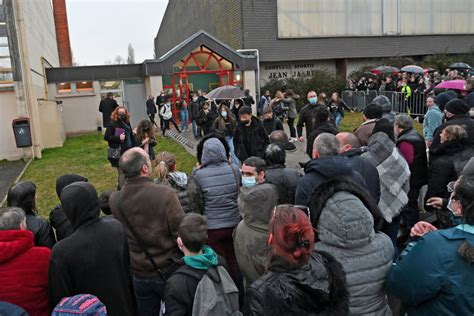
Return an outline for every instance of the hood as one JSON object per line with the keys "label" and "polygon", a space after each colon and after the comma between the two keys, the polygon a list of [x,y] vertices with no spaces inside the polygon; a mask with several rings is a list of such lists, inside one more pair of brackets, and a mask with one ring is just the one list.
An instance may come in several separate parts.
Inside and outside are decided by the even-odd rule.
{"label": "hood", "polygon": [[65,212],[67,217],[75,230],[79,228],[93,223],[99,220],[99,216],[100,212],[99,208],[97,192],[92,184],[85,182],[77,182],[69,185],[62,190],[61,197],[61,201],[62,207]]}
{"label": "hood", "polygon": [[56,192],[59,199],[61,195],[61,191],[67,186],[75,182],[86,182],[89,180],[88,179],[84,177],[77,174],[66,174],[57,178],[56,183]]}
{"label": "hood", "polygon": [[352,168],[349,166],[347,157],[335,156],[330,157],[324,157],[312,160],[305,166],[305,174],[309,173],[314,172],[318,173],[327,178],[342,176],[351,176],[352,172]]}
{"label": "hood", "polygon": [[251,228],[255,229],[264,233],[268,233],[268,226],[274,206],[278,204],[278,194],[274,186],[268,183],[263,183],[249,189],[242,187],[240,191],[238,202],[242,217],[246,225]]}
{"label": "hood", "polygon": [[450,90],[449,91],[443,92],[439,94],[435,97],[435,104],[436,104],[441,108],[439,109],[444,109],[446,104],[451,100],[456,98],[457,96],[455,92]]}
{"label": "hood", "polygon": [[33,232],[26,230],[2,230],[0,233],[0,264],[8,261],[27,251],[29,249],[34,247],[34,241]]}
{"label": "hood", "polygon": [[340,248],[353,248],[365,246],[371,242],[375,236],[373,216],[359,198],[347,192],[338,192],[328,199],[321,213],[317,227],[319,240],[327,244]]}
{"label": "hood", "polygon": [[431,150],[430,154],[436,156],[453,154],[462,152],[463,151],[465,147],[462,141],[456,140],[458,141],[447,141],[443,143],[441,143],[433,149]]}
{"label": "hood", "polygon": [[201,270],[207,270],[212,267],[217,266],[218,262],[218,258],[216,253],[212,248],[208,246],[204,246],[202,249],[202,254],[200,254],[193,256],[184,256],[182,260],[186,263],[185,264],[193,268]]}
{"label": "hood", "polygon": [[374,159],[378,165],[389,157],[392,153],[395,146],[394,142],[390,139],[388,135],[382,132],[377,132],[370,137],[368,141],[368,151]]}
{"label": "hood", "polygon": [[210,138],[205,142],[203,146],[203,150],[201,160],[203,166],[216,163],[227,162],[226,153],[224,146],[220,140],[216,138]]}
{"label": "hood", "polygon": [[188,177],[186,173],[177,171],[176,171],[169,174],[169,181],[174,184],[180,188],[184,190],[187,188],[188,181]]}

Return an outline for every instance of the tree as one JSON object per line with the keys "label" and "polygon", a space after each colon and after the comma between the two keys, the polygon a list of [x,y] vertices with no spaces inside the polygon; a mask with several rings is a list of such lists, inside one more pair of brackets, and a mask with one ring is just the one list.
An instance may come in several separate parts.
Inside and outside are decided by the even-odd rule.
{"label": "tree", "polygon": [[112,63],[117,64],[125,64],[125,60],[122,56],[118,55],[114,58],[114,62]]}
{"label": "tree", "polygon": [[128,46],[128,51],[127,64],[134,64],[135,62],[135,56],[134,49],[131,44],[130,42]]}

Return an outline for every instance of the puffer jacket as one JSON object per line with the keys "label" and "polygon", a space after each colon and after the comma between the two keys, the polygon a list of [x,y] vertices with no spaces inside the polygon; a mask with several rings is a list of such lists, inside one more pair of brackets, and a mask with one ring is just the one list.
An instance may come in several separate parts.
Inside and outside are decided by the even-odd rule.
{"label": "puffer jacket", "polygon": [[243,219],[242,219],[233,233],[234,247],[238,264],[245,279],[249,285],[264,274],[266,260],[269,254],[267,245],[268,235],[268,224],[270,220],[273,208],[278,204],[278,192],[274,185],[268,183],[264,183],[251,188],[241,188],[238,201],[240,211]]}
{"label": "puffer jacket", "polygon": [[169,173],[169,174],[167,183],[163,183],[158,179],[153,180],[156,184],[160,184],[169,185],[174,188],[178,197],[180,203],[185,213],[193,212],[198,213],[202,213],[203,205],[202,194],[196,182],[193,177],[188,177],[186,173],[177,171]]}
{"label": "puffer jacket", "polygon": [[56,242],[55,236],[52,228],[48,221],[34,214],[26,214],[26,219],[27,229],[33,232],[34,236],[35,246],[40,247],[45,247],[52,248]]}
{"label": "puffer jacket", "polygon": [[252,284],[247,290],[244,311],[244,315],[266,316],[281,315],[348,315],[348,296],[344,273],[340,264],[330,255],[324,252],[314,251],[308,263],[300,268],[292,267],[281,258],[274,258],[268,272]]}
{"label": "puffer jacket", "polygon": [[[382,233],[374,231],[374,214],[378,213],[375,204],[369,204],[370,210],[357,196],[343,190],[343,188],[337,189],[338,183],[334,181],[325,185],[323,190],[317,190],[321,200],[322,210],[313,210],[320,214],[316,225],[319,240],[315,246],[318,250],[327,252],[336,258],[341,264],[345,272],[350,297],[349,310],[352,315],[392,315],[384,288],[386,276],[390,268],[394,254],[393,245],[389,237]],[[346,185],[350,186],[349,181]]]}
{"label": "puffer jacket", "polygon": [[237,200],[241,181],[240,176],[240,172],[237,166],[231,164],[227,161],[225,148],[221,141],[216,138],[210,138],[204,142],[201,160],[201,167],[194,171],[194,177],[203,195],[204,207],[203,214],[208,217],[208,230],[236,227],[240,220],[240,215]]}

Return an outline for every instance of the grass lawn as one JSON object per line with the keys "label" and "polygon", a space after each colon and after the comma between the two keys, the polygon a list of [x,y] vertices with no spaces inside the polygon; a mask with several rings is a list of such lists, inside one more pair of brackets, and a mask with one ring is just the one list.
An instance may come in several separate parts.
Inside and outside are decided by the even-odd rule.
{"label": "grass lawn", "polygon": [[[76,173],[88,178],[91,183],[95,186],[99,194],[106,190],[112,190],[116,187],[117,175],[116,169],[112,168],[107,158],[107,144],[103,139],[102,134],[92,133],[68,138],[62,148],[48,149],[42,151],[43,158],[33,161],[21,179],[23,181],[29,180],[34,182],[37,187],[37,193],[36,198],[38,211],[41,216],[47,217],[51,209],[59,203],[55,188],[56,178],[67,173]],[[172,140],[160,137],[156,148],[155,149],[156,153],[163,151],[168,151],[174,153],[177,158],[177,169],[189,173],[196,163],[196,159],[186,151],[179,145]]]}

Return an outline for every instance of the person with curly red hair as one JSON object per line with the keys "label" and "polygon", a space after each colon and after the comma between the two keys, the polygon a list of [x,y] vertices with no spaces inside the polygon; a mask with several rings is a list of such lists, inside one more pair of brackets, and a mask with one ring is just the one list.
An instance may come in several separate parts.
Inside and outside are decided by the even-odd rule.
{"label": "person with curly red hair", "polygon": [[266,273],[249,286],[247,293],[247,297],[244,309],[244,315],[304,315],[313,314],[344,315],[348,314],[348,295],[344,273],[341,266],[333,257],[326,253],[314,251],[315,235],[309,217],[309,209],[305,207],[286,205],[275,206],[269,225],[269,232],[268,243],[271,250],[269,260],[269,266]]}

